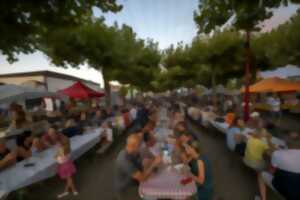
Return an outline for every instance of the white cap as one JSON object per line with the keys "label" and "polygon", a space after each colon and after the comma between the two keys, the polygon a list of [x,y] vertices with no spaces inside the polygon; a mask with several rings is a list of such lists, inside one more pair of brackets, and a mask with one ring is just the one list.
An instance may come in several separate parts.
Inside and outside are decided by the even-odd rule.
{"label": "white cap", "polygon": [[250,116],[253,118],[258,117],[261,115],[257,112],[252,112]]}

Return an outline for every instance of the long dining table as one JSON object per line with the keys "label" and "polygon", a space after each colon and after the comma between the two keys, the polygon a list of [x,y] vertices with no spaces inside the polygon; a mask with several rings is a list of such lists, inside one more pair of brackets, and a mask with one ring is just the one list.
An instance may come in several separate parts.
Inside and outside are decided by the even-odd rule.
{"label": "long dining table", "polygon": [[[7,169],[0,172],[0,199],[4,199],[8,194],[12,192],[25,187],[43,180],[53,176],[56,174],[56,169],[57,163],[54,157],[58,147],[57,145],[42,152],[36,154],[30,158],[26,159]],[[75,136],[70,138],[71,148],[71,157],[74,161],[77,159],[90,149],[96,145],[99,141],[101,133],[101,127],[96,129],[92,129],[82,135]]]}
{"label": "long dining table", "polygon": [[[152,200],[161,199],[175,199],[181,200],[186,199],[190,197],[196,193],[196,185],[194,181],[184,185],[180,182],[188,177],[188,173],[184,173],[179,166],[183,166],[184,164],[172,163],[171,159],[167,160],[163,158],[163,163],[161,167],[152,175],[145,181],[140,184],[139,189],[139,194],[142,199]],[[166,108],[162,107],[160,110],[159,115],[157,126],[154,130],[159,146],[163,146],[167,143],[169,136],[173,134],[171,129],[169,129],[170,121],[168,117]],[[163,150],[161,150],[163,156]]]}
{"label": "long dining table", "polygon": [[[227,133],[229,130],[229,125],[225,122],[210,121],[211,125],[215,128],[222,133],[227,134]],[[283,140],[279,138],[273,136],[271,139],[271,141],[275,146],[280,147],[286,147],[286,142]],[[247,138],[251,137],[250,136],[249,132],[250,133],[254,131],[253,129],[247,127],[240,133],[242,134]]]}

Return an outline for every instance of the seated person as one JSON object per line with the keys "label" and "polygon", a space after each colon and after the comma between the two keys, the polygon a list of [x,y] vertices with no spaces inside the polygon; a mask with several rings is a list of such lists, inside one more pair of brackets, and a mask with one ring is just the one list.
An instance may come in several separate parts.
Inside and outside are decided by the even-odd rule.
{"label": "seated person", "polygon": [[171,122],[171,128],[172,128],[176,127],[178,123],[184,122],[184,118],[180,112],[181,111],[175,111],[173,117],[173,118]]}
{"label": "seated person", "polygon": [[26,114],[22,109],[22,107],[17,110],[13,110],[11,114],[12,121],[11,122],[6,132],[15,132],[15,133],[19,132],[19,133],[23,132],[25,128],[28,128],[28,126],[30,123],[26,118]]}
{"label": "seated person", "polygon": [[225,121],[228,125],[229,123],[229,126],[232,124],[235,117],[235,112],[234,114],[233,110],[231,110],[226,114],[225,119]]}
{"label": "seated person", "polygon": [[129,186],[133,185],[134,183],[138,184],[145,181],[153,172],[160,163],[162,158],[159,156],[157,157],[150,163],[144,168],[142,164],[143,162],[139,153],[140,145],[140,139],[134,134],[128,137],[126,143],[125,149],[122,150],[118,155],[116,161],[116,165],[115,182],[115,186],[116,192],[119,197],[126,192]]}
{"label": "seated person", "polygon": [[57,132],[57,131],[55,127],[51,127],[47,130],[49,131],[42,136],[42,141],[45,145],[47,148],[59,144],[63,144],[68,142],[68,138],[62,134]]}
{"label": "seated person", "polygon": [[147,132],[152,133],[153,129],[154,131],[155,126],[155,122],[149,121],[144,127],[142,130],[143,132]]}
{"label": "seated person", "polygon": [[90,124],[88,120],[87,113],[86,111],[82,111],[80,114],[80,117],[78,123],[81,128],[84,129],[89,126],[90,126]]}
{"label": "seated person", "polygon": [[188,108],[187,112],[189,117],[195,121],[197,121],[201,122],[201,114],[200,109],[199,109],[196,107],[191,106],[191,107]]}
{"label": "seated person", "polygon": [[[252,133],[247,142],[245,154],[243,161],[244,161],[244,164],[250,168],[255,170],[257,174],[257,179],[259,188],[261,188],[261,173],[266,167],[266,163],[264,159],[264,154],[273,149],[275,148],[271,142],[272,135],[271,137],[270,133],[267,138],[267,144],[263,139],[262,133],[258,132]],[[263,197],[263,193],[261,189],[260,190],[260,195],[262,199]]]}
{"label": "seated person", "polygon": [[209,161],[206,156],[202,153],[199,143],[196,140],[185,145],[185,149],[183,158],[186,164],[187,162],[189,166],[191,171],[191,178],[195,181],[197,188],[197,199],[200,200],[212,200],[213,196],[213,182],[211,165]]}
{"label": "seated person", "polygon": [[184,145],[188,143],[188,142],[192,140],[192,136],[187,132],[185,123],[183,122],[181,122],[176,125],[175,133],[176,141],[174,148],[174,156],[175,158],[177,157],[178,159],[184,150]]}
{"label": "seated person", "polygon": [[31,143],[29,147],[19,146],[17,148],[17,159],[18,161],[22,161],[24,159],[28,158],[32,156],[36,153],[41,152],[46,149],[46,145],[44,144],[40,138],[36,137],[32,137],[32,139]]}
{"label": "seated person", "polygon": [[100,140],[99,143],[100,147],[97,151],[98,154],[102,154],[113,142],[113,135],[111,126],[108,122],[104,122],[102,125],[102,132],[100,136]]}
{"label": "seated person", "polygon": [[214,111],[213,113],[213,108],[212,108],[209,106],[205,108],[201,113],[202,122],[203,126],[208,127],[210,125],[210,121],[215,121],[216,117],[217,119],[217,115],[216,115]]}
{"label": "seated person", "polygon": [[153,159],[156,157],[154,156],[159,156],[160,153],[159,148],[156,142],[154,135],[148,132],[144,132],[143,139],[142,143],[140,147],[140,154],[143,159]]}
{"label": "seated person", "polygon": [[11,166],[15,164],[16,162],[17,155],[16,152],[12,152],[6,147],[5,142],[3,139],[0,139],[0,170],[4,169]]}
{"label": "seated person", "polygon": [[32,133],[31,131],[27,130],[28,131],[24,131],[23,134],[17,136],[16,141],[17,146],[17,150],[18,158],[17,156],[18,161],[20,161],[31,156],[31,150],[30,150],[32,143],[33,138]]}
{"label": "seated person", "polygon": [[226,138],[227,146],[231,151],[234,151],[243,156],[244,155],[244,151],[246,146],[245,142],[243,142],[243,135],[241,134],[242,130],[244,127],[244,122],[241,118],[237,117],[236,117],[231,125],[228,130],[226,134]]}
{"label": "seated person", "polygon": [[17,136],[16,138],[16,142],[17,146],[20,146],[25,148],[26,149],[30,148],[30,145],[31,147],[33,137],[32,132],[31,130],[27,130],[23,132],[23,134]]}
{"label": "seated person", "polygon": [[77,135],[81,135],[83,133],[83,129],[81,127],[77,126],[76,125],[73,119],[69,119],[69,121],[68,119],[65,125],[65,127],[62,131],[63,134],[69,138],[70,138]]}
{"label": "seated person", "polygon": [[257,112],[252,112],[250,115],[250,119],[248,120],[247,125],[248,127],[253,129],[257,128],[260,120],[261,120],[260,118],[260,114]]}
{"label": "seated person", "polygon": [[267,198],[265,183],[269,186],[274,190],[279,192],[285,199],[292,200],[296,200],[300,199],[300,192],[299,188],[300,182],[300,138],[299,133],[291,133],[289,136],[288,149],[282,149],[274,151],[272,155],[271,162],[273,168],[272,172],[263,172],[261,178],[261,185],[262,200],[266,200]]}
{"label": "seated person", "polygon": [[31,152],[41,152],[46,149],[46,145],[43,143],[42,139],[38,137],[34,137],[32,141]]}
{"label": "seated person", "polygon": [[177,123],[177,124],[174,131],[175,135],[175,138],[176,136],[179,140],[180,141],[185,143],[189,140],[191,139],[191,135],[188,133],[185,122],[181,122]]}
{"label": "seated person", "polygon": [[105,119],[101,110],[99,109],[97,109],[95,113],[95,116],[92,118],[91,123],[93,126],[97,127],[101,126],[101,125],[104,120]]}
{"label": "seated person", "polygon": [[267,154],[267,150],[275,149],[274,148],[274,146],[271,141],[272,136],[269,134],[267,134],[266,142],[265,142],[263,137],[263,133],[259,132],[255,132],[251,134],[250,133],[250,137],[247,142],[246,147],[245,153],[244,162],[248,167],[252,168],[257,171],[260,171],[266,168],[265,164],[266,164],[263,157],[266,152]]}
{"label": "seated person", "polygon": [[[114,110],[110,107],[109,106],[106,110],[106,117],[111,118],[109,117],[114,117],[115,115],[115,114]],[[115,107],[115,109],[116,109],[116,108]]]}

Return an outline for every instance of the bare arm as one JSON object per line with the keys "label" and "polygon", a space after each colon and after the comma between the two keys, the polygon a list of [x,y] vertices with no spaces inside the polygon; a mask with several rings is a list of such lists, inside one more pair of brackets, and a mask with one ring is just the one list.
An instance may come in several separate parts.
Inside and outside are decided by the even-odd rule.
{"label": "bare arm", "polygon": [[159,165],[161,161],[161,157],[159,156],[155,158],[153,162],[149,165],[149,167],[142,171],[138,171],[133,174],[132,178],[138,181],[138,182],[142,182],[146,180],[151,174],[155,168]]}
{"label": "bare arm", "polygon": [[13,153],[9,153],[4,159],[0,160],[0,169],[3,169],[12,165],[16,163],[16,158],[17,156],[15,152],[11,152]]}
{"label": "bare arm", "polygon": [[182,161],[187,164],[188,163],[190,162],[191,158],[189,158],[189,156],[185,153],[181,153],[180,156]]}
{"label": "bare arm", "polygon": [[198,166],[198,175],[196,176],[192,176],[193,180],[197,183],[201,185],[203,185],[205,180],[205,168],[204,164],[202,160],[198,160],[197,162]]}

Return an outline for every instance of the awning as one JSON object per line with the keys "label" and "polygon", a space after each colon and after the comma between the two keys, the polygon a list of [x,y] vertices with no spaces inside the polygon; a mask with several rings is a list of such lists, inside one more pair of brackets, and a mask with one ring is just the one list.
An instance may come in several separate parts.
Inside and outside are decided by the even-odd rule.
{"label": "awning", "polygon": [[82,83],[80,82],[76,82],[76,83],[69,87],[62,90],[58,91],[58,93],[65,95],[71,98],[80,99],[96,98],[103,97],[104,95],[104,93],[96,91],[88,87]]}
{"label": "awning", "polygon": [[[275,92],[295,92],[300,91],[300,82],[298,81],[293,81],[276,77],[273,77],[271,78],[264,79],[250,86],[249,91],[252,93]],[[242,88],[241,91],[244,92],[245,92],[245,88]]]}
{"label": "awning", "polygon": [[55,96],[55,93],[45,91],[37,89],[27,87],[16,85],[9,84],[7,85],[1,85],[0,88],[0,103],[8,103],[16,101],[22,101],[28,99],[33,99],[37,98],[46,97]]}

